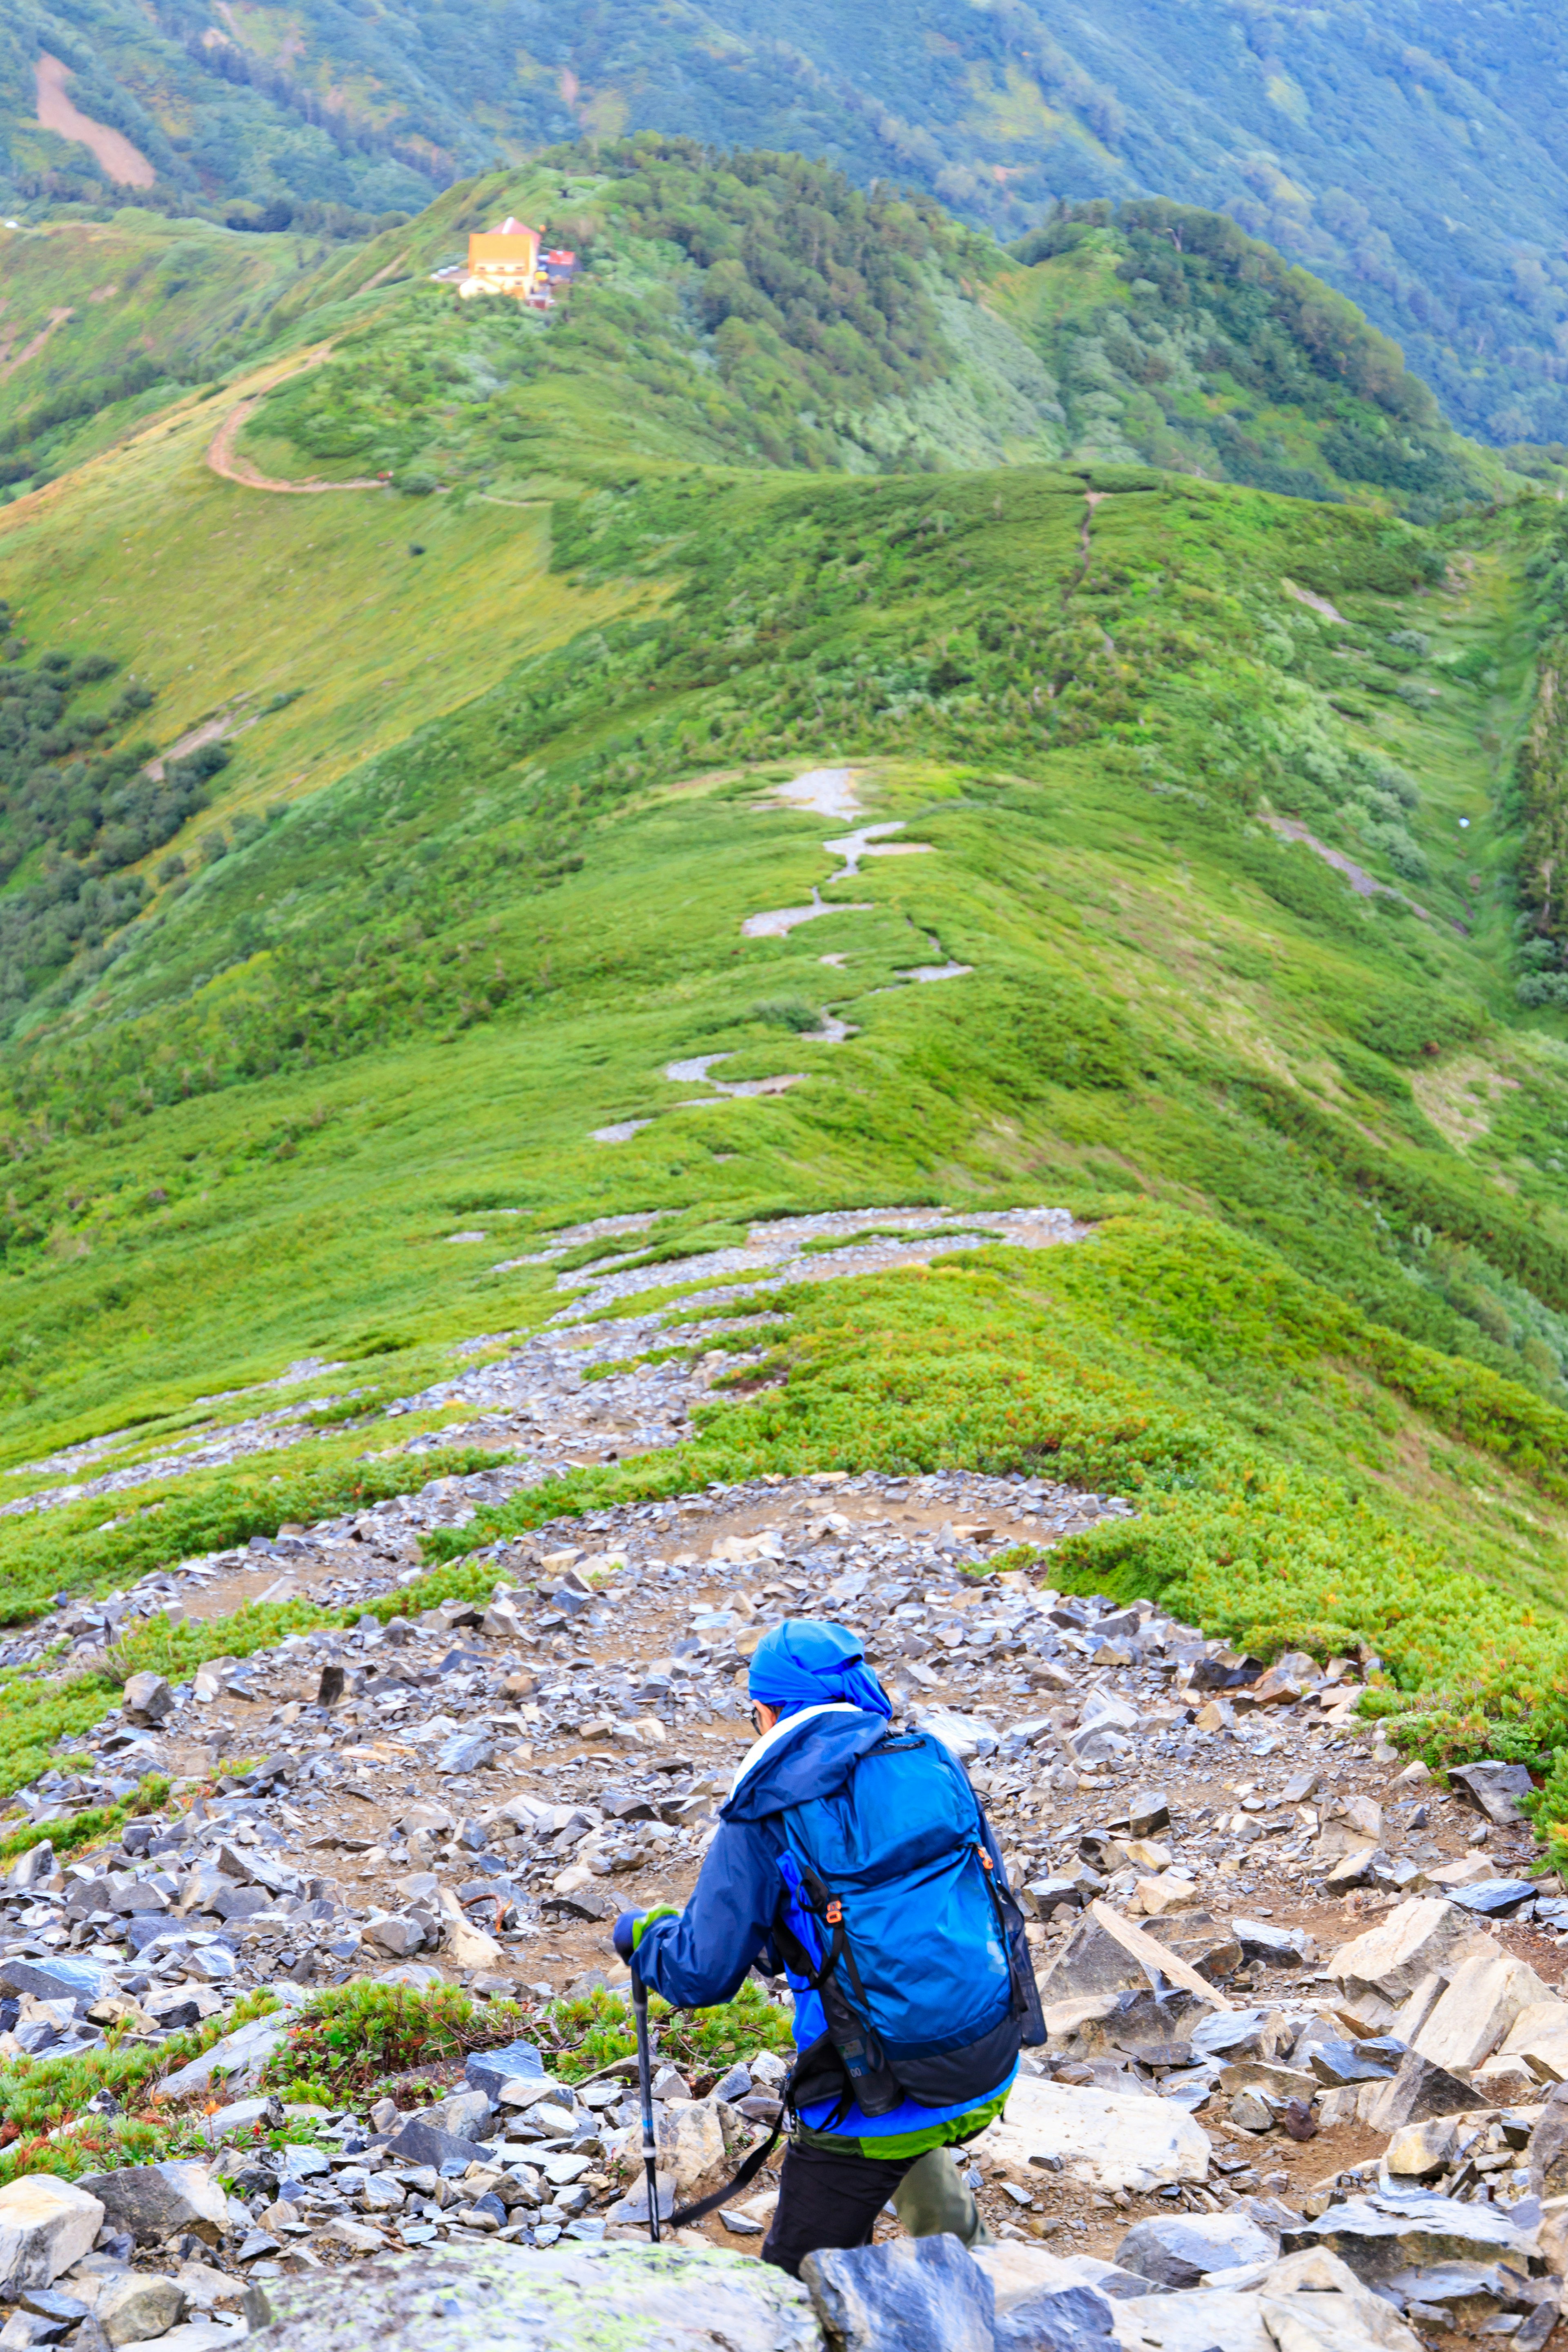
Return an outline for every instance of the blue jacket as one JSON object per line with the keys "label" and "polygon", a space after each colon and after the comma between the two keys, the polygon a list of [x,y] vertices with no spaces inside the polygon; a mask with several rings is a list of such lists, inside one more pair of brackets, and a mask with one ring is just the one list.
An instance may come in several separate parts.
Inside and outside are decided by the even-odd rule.
{"label": "blue jacket", "polygon": [[[889,1727],[883,1717],[833,1704],[791,1716],[758,1741],[742,1763],[690,1900],[681,1915],[655,1919],[644,1931],[632,1962],[639,1979],[675,2007],[707,2007],[732,1999],[755,1959],[774,1975],[784,1966],[773,1933],[782,1921],[809,1951],[818,1950],[815,1920],[797,1900],[782,1814],[786,1808],[834,1793],[843,1786],[858,1759],[882,1739]],[[837,2120],[831,2100],[801,2109],[801,2121],[809,2128],[861,2139],[906,2136],[973,2112],[984,2101],[971,2096],[955,2106],[933,2108],[908,2099],[888,2115],[870,2119],[855,2105]],[[808,2048],[826,2030],[821,2000],[797,1972],[785,1969],[795,2000],[794,2033],[797,2050]],[[982,1835],[999,1883],[1005,1885],[1000,1853],[983,1810],[978,1808]],[[989,2095],[999,2096],[1016,2072],[1016,2062]]]}

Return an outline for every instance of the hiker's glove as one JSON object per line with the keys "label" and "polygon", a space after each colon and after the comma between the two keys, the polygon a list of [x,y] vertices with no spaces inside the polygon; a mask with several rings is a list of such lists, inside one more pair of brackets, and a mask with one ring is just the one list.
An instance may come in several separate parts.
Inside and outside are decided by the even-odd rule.
{"label": "hiker's glove", "polygon": [[647,1912],[626,1911],[617,1918],[613,1932],[615,1949],[623,1961],[629,1965],[646,1930],[657,1921],[679,1916],[674,1906],[655,1906]]}

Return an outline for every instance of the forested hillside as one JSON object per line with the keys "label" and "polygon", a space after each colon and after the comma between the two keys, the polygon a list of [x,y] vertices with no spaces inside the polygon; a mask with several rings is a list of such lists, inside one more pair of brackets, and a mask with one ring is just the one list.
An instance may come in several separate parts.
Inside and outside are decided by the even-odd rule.
{"label": "forested hillside", "polygon": [[[30,216],[124,202],[254,228],[342,235],[366,214],[416,211],[453,181],[577,134],[603,142],[640,128],[801,152],[838,163],[858,184],[911,184],[1009,241],[1043,223],[1056,202],[1154,195],[1220,210],[1350,295],[1403,349],[1456,425],[1494,445],[1568,439],[1568,394],[1559,345],[1568,310],[1563,34],[1553,14],[1507,0],[1481,14],[1453,0],[1310,9],[1203,0],[1177,10],[1145,0],[1095,0],[1068,24],[1021,0],[981,11],[931,0],[854,15],[832,0],[721,0],[656,10],[605,0],[565,16],[528,0],[349,9],[331,0],[162,0],[146,9],[124,0],[20,0],[0,28],[0,200]],[[86,132],[45,130],[36,120],[37,58],[57,58],[76,113],[128,141],[141,163],[105,166]]]}
{"label": "forested hillside", "polygon": [[[418,1482],[401,1401],[438,1371],[559,1310],[553,1234],[588,1223],[583,1255],[658,1265],[662,1297],[697,1297],[784,1213],[1053,1205],[1095,1235],[1047,1321],[1033,1254],[1001,1249],[930,1278],[965,1284],[940,1347],[909,1288],[838,1333],[830,1379],[802,1296],[766,1324],[783,1391],[720,1413],[702,1449],[595,1472],[581,1496],[771,1465],[1065,1459],[1145,1497],[1138,1529],[1085,1542],[1084,1578],[1180,1584],[1214,1622],[1273,1645],[1374,1639],[1426,1738],[1504,1740],[1519,1689],[1554,1689],[1561,1645],[1568,1396],[1568,976],[1558,872],[1566,773],[1558,697],[1568,559],[1561,502],[1447,427],[1395,350],[1331,290],[1215,216],[1156,204],[1071,211],[1007,250],[944,213],[800,161],[648,140],[566,152],[449,190],[416,220],[326,251],[235,237],[275,259],[222,377],[163,398],[0,512],[0,908],[8,1502],[0,1560],[26,1615],[69,1551],[75,1586],[301,1515],[353,1475]],[[153,1470],[170,1447],[243,1410],[227,1394],[321,1360],[357,1370],[278,1474]],[[534,217],[584,260],[569,300],[547,316],[456,295],[429,274],[509,209]],[[126,1496],[41,1508],[60,1446],[105,1441]],[[1497,1595],[1449,1633],[1399,1597],[1479,1577]],[[982,1335],[1015,1327],[1031,1370],[1020,1402]]]}

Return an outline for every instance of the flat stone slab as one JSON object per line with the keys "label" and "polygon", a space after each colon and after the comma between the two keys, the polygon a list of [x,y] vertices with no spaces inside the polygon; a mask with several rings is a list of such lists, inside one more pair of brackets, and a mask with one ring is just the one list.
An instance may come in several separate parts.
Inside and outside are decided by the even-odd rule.
{"label": "flat stone slab", "polygon": [[1266,2325],[1261,2299],[1258,2294],[1201,2289],[1120,2300],[1111,2305],[1117,2343],[1122,2352],[1149,2352],[1152,2346],[1158,2344],[1163,2352],[1278,2352],[1278,2344]]}
{"label": "flat stone slab", "polygon": [[805,2288],[778,2270],[725,2250],[614,2244],[556,2246],[548,2250],[455,2245],[377,2258],[343,2272],[267,2283],[272,2323],[248,2338],[256,2352],[822,2352],[823,2338]]}
{"label": "flat stone slab", "polygon": [[1287,2254],[1317,2246],[1329,2247],[1363,2282],[1373,2284],[1404,2271],[1461,2263],[1503,2263],[1526,2276],[1533,2242],[1497,2209],[1418,2193],[1352,2200],[1330,2208],[1319,2220],[1284,2230],[1280,2246]]}
{"label": "flat stone slab", "polygon": [[1205,2133],[1187,2111],[1171,2100],[1020,2078],[1015,2083],[1002,2117],[979,2136],[973,2145],[989,2165],[1005,2167],[1021,2181],[1044,2178],[1045,2168],[1031,2167],[1032,2157],[1058,2157],[1075,2179],[1106,2189],[1151,2190],[1172,2182],[1205,2179],[1212,2147]]}

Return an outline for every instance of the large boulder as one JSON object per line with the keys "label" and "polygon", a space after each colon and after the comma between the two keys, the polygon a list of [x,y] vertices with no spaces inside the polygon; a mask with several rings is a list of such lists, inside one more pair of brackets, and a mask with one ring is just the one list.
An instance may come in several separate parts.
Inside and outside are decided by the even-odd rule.
{"label": "large boulder", "polygon": [[111,2346],[123,2346],[163,2336],[183,2317],[186,2305],[186,2292],[177,2280],[168,2275],[132,2272],[106,2285],[94,2306],[94,2315]]}
{"label": "large boulder", "polygon": [[31,1994],[48,2000],[69,2000],[79,2013],[117,1987],[113,1977],[95,1962],[67,1955],[52,1955],[46,1958],[14,1958],[0,1964],[0,1989],[17,1994]]}
{"label": "large boulder", "polygon": [[1379,1924],[1343,1947],[1329,1961],[1327,1973],[1338,1979],[1351,2000],[1370,1993],[1392,2003],[1402,2003],[1424,1978],[1436,1973],[1451,1979],[1458,1962],[1485,1943],[1487,1949],[1495,1949],[1451,1904],[1435,1897],[1416,1897],[1405,1902]]}
{"label": "large boulder", "polygon": [[105,2207],[87,2185],[69,2182],[48,2174],[27,2174],[0,2188],[0,2294],[10,2298],[26,2287],[44,2287],[89,2252],[105,2218]]}
{"label": "large boulder", "polygon": [[727,2149],[718,2102],[711,2097],[700,2101],[666,2100],[657,2103],[655,2112],[658,2172],[670,2176],[679,2192],[689,2191],[709,2172],[724,2163]]}
{"label": "large boulder", "polygon": [[978,2244],[971,2249],[972,2258],[985,2270],[993,2284],[998,2317],[1046,2293],[1058,2293],[1070,2286],[1089,2286],[1102,2297],[1142,2296],[1147,2290],[1147,2281],[1091,2255],[1053,2253],[1044,2245],[1016,2240]]}
{"label": "large boulder", "polygon": [[148,1669],[132,1675],[123,1686],[123,1704],[126,1716],[132,1723],[154,1727],[163,1723],[175,1709],[174,1696],[167,1680]]}
{"label": "large boulder", "polygon": [[1552,1990],[1526,1963],[1495,1945],[1461,1962],[1413,2042],[1415,2053],[1450,2072],[1471,2071],[1493,2053],[1525,2009],[1552,2000]]}
{"label": "large boulder", "polygon": [[1100,1901],[1094,1901],[1038,1985],[1042,2002],[1048,2005],[1068,1999],[1127,1990],[1148,1992],[1178,1987],[1210,2007],[1222,2010],[1231,2006],[1182,1954]]}
{"label": "large boulder", "polygon": [[1359,2118],[1376,2130],[1392,2133],[1407,2124],[1433,2117],[1472,2111],[1486,2105],[1484,2094],[1413,2050],[1405,2053],[1394,2077],[1386,2083],[1363,2084],[1356,2110]]}
{"label": "large boulder", "polygon": [[46,1839],[23,1851],[13,1863],[5,1877],[6,1888],[16,1891],[26,1891],[47,1883],[55,1871],[56,1859],[52,1843]]}
{"label": "large boulder", "polygon": [[822,2336],[805,2287],[773,2267],[719,2248],[562,2243],[540,2252],[500,2245],[457,2245],[391,2255],[340,2272],[267,2283],[272,2323],[248,2340],[255,2352],[585,2352],[626,2346],[666,2352],[822,2352]]}
{"label": "large boulder", "polygon": [[1239,2209],[1223,2213],[1156,2215],[1134,2224],[1116,2249],[1115,2263],[1165,2289],[1195,2287],[1206,2274],[1272,2261],[1278,2250],[1277,2240]]}
{"label": "large boulder", "polygon": [[1422,2352],[1422,2341],[1382,2296],[1369,2290],[1342,2262],[1323,2247],[1280,2258],[1256,2283],[1257,2298],[1278,2352]]}
{"label": "large boulder", "polygon": [[995,2352],[1116,2352],[1115,2326],[1110,2308],[1100,2294],[1082,2285],[1042,2291],[997,2315],[994,2330]]}
{"label": "large boulder", "polygon": [[943,2234],[845,2249],[826,2248],[807,2255],[801,2271],[834,2352],[995,2352],[994,2291],[985,2272],[972,2261],[959,2238]]}
{"label": "large boulder", "polygon": [[1119,2344],[1128,2347],[1160,2346],[1163,2352],[1279,2352],[1279,2345],[1265,2325],[1261,2302],[1254,2292],[1190,2289],[1156,2293],[1118,2304]]}
{"label": "large boulder", "polygon": [[1568,2003],[1555,1998],[1529,2005],[1516,2018],[1498,2053],[1500,2060],[1520,2060],[1538,2082],[1559,2083],[1568,2079]]}
{"label": "large boulder", "polygon": [[490,1935],[472,1923],[449,1888],[443,1888],[438,1896],[447,1955],[456,1968],[470,1970],[495,1970],[505,1964],[505,1948]]}
{"label": "large boulder", "polygon": [[1544,2201],[1568,2195],[1568,2088],[1555,2086],[1548,2095],[1529,2143],[1529,2180],[1531,2191]]}
{"label": "large boulder", "polygon": [[989,2163],[1013,2171],[1022,2181],[1039,2178],[1043,2172],[1065,2169],[1081,2181],[1111,2192],[1121,2188],[1140,2194],[1176,2181],[1205,2179],[1211,2150],[1207,2137],[1185,2108],[1164,2099],[1019,2077],[1010,2091],[1003,2116],[980,2134],[973,2146]]}
{"label": "large boulder", "polygon": [[1321,2217],[1282,2231],[1281,2248],[1288,2254],[1323,2247],[1336,2254],[1364,2284],[1374,2285],[1402,2273],[1466,2263],[1500,2267],[1527,2277],[1533,2241],[1496,2208],[1431,2195],[1353,2199],[1330,2208]]}
{"label": "large boulder", "polygon": [[1457,1796],[1499,1826],[1512,1827],[1525,1822],[1519,1801],[1531,1795],[1533,1784],[1526,1766],[1487,1759],[1469,1765],[1451,1768],[1447,1778]]}
{"label": "large boulder", "polygon": [[440,2167],[446,2162],[483,2163],[489,2152],[471,2138],[447,2131],[417,2116],[405,2122],[388,2144],[389,2153],[409,2165]]}
{"label": "large boulder", "polygon": [[1318,2248],[1248,2270],[1222,2274],[1214,2285],[1120,2302],[1119,2342],[1124,2346],[1161,2345],[1163,2352],[1423,2352],[1422,2342],[1388,2303],[1368,2289],[1327,2249]]}
{"label": "large boulder", "polygon": [[200,2163],[171,2159],[152,2166],[128,2167],[83,2179],[79,2186],[99,2200],[111,2225],[130,2231],[139,2244],[156,2242],[176,2231],[191,2234],[215,2245],[230,2227],[226,2193]]}
{"label": "large boulder", "polygon": [[230,2094],[258,2081],[268,2060],[284,2044],[288,2031],[288,2019],[268,2015],[255,2019],[225,2036],[205,2053],[164,2079],[159,2093],[164,2098],[178,2099],[220,2078]]}
{"label": "large boulder", "polygon": [[491,2104],[482,2087],[458,2091],[419,2111],[417,2121],[459,2138],[476,2140],[488,2125]]}

